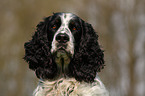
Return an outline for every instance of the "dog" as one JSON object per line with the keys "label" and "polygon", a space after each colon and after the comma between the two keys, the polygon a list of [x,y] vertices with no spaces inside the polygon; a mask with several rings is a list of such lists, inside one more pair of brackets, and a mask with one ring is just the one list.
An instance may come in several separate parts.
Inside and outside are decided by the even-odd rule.
{"label": "dog", "polygon": [[33,96],[109,96],[109,94],[101,80],[99,78],[97,74],[100,70],[104,68],[104,54],[99,45],[98,40],[98,36],[91,25],[83,20],[79,17],[74,14],[70,13],[65,13],[61,12],[59,13],[55,13],[51,16],[47,17],[37,25],[37,29],[32,37],[32,39],[24,44],[25,52],[24,60],[29,63],[29,68],[35,71],[36,75],[39,79],[39,83],[33,94]]}

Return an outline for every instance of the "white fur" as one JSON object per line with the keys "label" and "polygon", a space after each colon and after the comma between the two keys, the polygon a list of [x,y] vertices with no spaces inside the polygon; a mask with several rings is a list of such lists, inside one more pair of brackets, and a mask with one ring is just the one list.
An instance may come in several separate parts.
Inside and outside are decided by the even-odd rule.
{"label": "white fur", "polygon": [[[80,82],[77,81],[73,78],[66,79],[62,78],[55,81],[43,81],[41,80],[34,92],[33,96],[109,96],[109,94],[107,90],[106,90],[104,85],[99,78],[100,77],[96,77],[95,82],[92,83]],[[71,92],[69,94],[69,91],[73,91]]]}
{"label": "white fur", "polygon": [[70,52],[73,56],[74,52],[74,45],[73,41],[74,43],[74,38],[69,28],[69,23],[71,19],[72,19],[74,15],[70,13],[64,13],[60,15],[61,21],[62,23],[60,27],[55,34],[53,39],[52,43],[51,47],[52,45],[51,52],[52,53],[57,50],[56,45],[57,43],[56,38],[57,34],[62,33],[66,33],[69,37],[70,41],[69,39],[69,42],[67,42],[67,47],[66,51]]}

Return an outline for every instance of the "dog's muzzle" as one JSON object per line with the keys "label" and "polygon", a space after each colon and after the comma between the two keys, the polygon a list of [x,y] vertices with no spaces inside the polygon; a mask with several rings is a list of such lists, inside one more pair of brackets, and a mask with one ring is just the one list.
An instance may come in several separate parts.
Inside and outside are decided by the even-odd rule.
{"label": "dog's muzzle", "polygon": [[67,34],[63,33],[59,33],[56,37],[57,45],[56,43],[57,49],[58,50],[66,50],[68,45],[67,43],[69,40],[69,36]]}
{"label": "dog's muzzle", "polygon": [[62,68],[62,71],[66,69],[68,65],[69,64],[72,57],[71,53],[68,51],[67,50],[68,45],[69,41],[70,40],[68,35],[65,33],[60,33],[56,35],[56,42],[57,40],[56,46],[56,50],[53,55],[54,55],[54,59],[57,65],[61,68]]}

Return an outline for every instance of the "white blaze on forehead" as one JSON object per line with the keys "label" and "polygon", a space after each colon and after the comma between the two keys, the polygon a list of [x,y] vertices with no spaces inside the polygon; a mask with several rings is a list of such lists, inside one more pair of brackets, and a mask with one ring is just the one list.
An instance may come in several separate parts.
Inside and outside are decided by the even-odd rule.
{"label": "white blaze on forehead", "polygon": [[75,16],[71,13],[64,13],[60,15],[61,19],[61,24],[62,22],[61,26],[58,31],[61,31],[61,33],[65,33],[72,34],[68,32],[70,32],[70,31],[68,27],[69,27],[69,24],[70,20]]}
{"label": "white blaze on forehead", "polygon": [[71,20],[74,16],[72,13],[63,13],[59,15],[61,19],[61,26],[60,27],[55,34],[52,42],[52,46],[51,51],[52,53],[57,50],[56,44],[57,44],[56,38],[57,34],[62,33],[64,33],[68,35],[69,37],[69,42],[67,42],[67,47],[66,51],[69,51],[73,56],[74,52],[74,38],[69,28],[69,24]]}
{"label": "white blaze on forehead", "polygon": [[74,15],[70,13],[65,13],[60,16],[61,17],[62,25],[63,26],[68,27],[70,21],[73,17]]}

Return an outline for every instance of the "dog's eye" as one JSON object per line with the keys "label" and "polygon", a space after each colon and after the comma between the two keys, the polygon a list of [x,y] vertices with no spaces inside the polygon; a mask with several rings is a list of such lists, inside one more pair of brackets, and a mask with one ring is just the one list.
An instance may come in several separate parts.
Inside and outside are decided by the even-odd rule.
{"label": "dog's eye", "polygon": [[52,28],[55,29],[56,29],[56,25],[53,25]]}
{"label": "dog's eye", "polygon": [[71,22],[69,26],[72,31],[76,31],[77,29],[75,22]]}
{"label": "dog's eye", "polygon": [[76,27],[73,27],[74,32],[76,29],[77,31]]}

